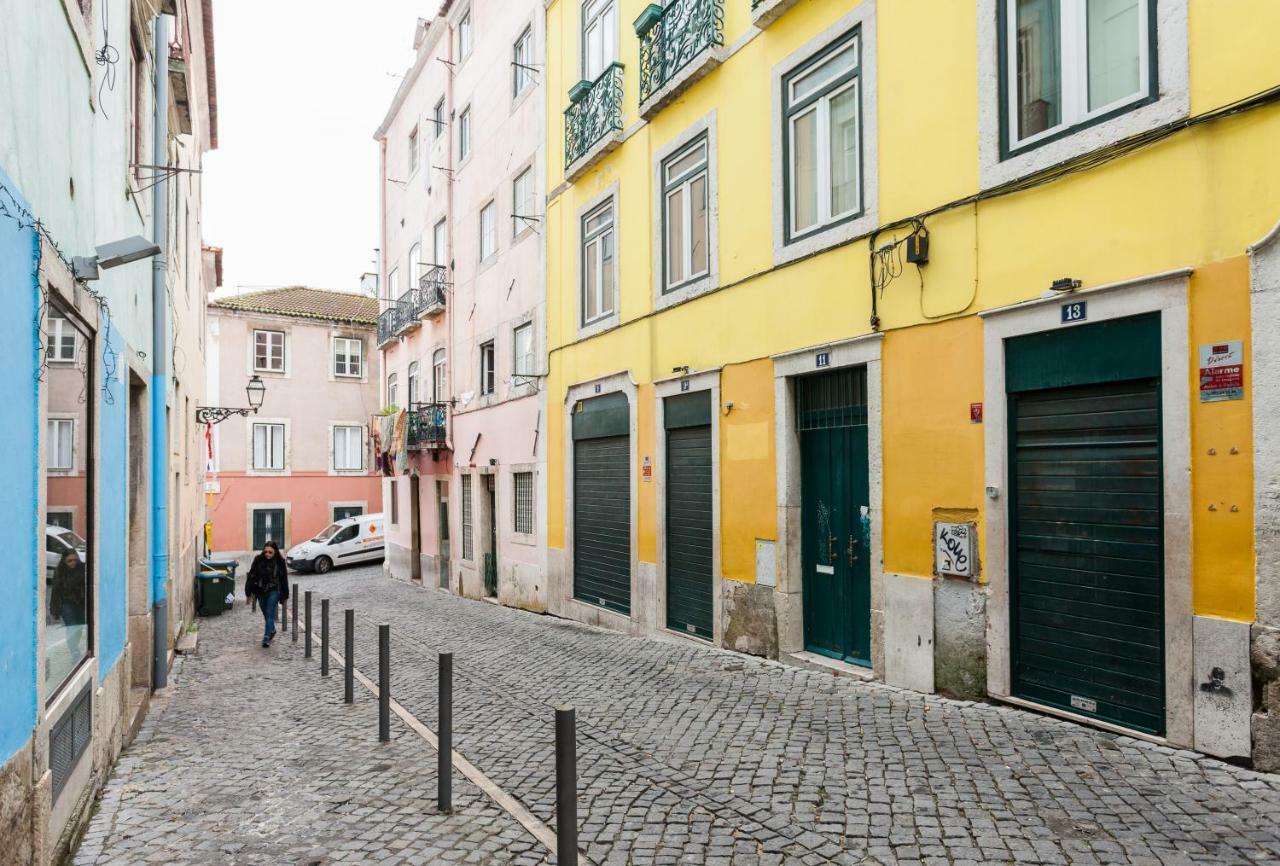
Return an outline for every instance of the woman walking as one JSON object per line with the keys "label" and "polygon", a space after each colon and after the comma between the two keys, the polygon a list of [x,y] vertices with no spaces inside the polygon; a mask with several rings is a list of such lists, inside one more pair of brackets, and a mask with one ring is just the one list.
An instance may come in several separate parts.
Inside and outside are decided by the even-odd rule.
{"label": "woman walking", "polygon": [[264,544],[262,552],[255,557],[248,573],[245,589],[247,600],[256,597],[264,617],[265,623],[262,647],[269,647],[276,633],[275,624],[278,605],[286,602],[289,597],[288,571],[287,566],[276,544],[269,540]]}

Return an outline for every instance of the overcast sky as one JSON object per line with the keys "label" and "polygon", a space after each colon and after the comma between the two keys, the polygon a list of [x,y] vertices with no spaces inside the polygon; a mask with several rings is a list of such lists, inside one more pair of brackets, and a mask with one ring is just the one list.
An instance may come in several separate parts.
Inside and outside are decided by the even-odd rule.
{"label": "overcast sky", "polygon": [[433,15],[440,0],[377,0],[355,3],[338,0],[214,0],[220,147],[205,158],[205,243],[223,247],[225,291],[298,284],[324,288],[356,289],[362,272],[373,271],[373,249],[377,244],[378,173],[377,146],[372,138],[411,60],[415,19]]}

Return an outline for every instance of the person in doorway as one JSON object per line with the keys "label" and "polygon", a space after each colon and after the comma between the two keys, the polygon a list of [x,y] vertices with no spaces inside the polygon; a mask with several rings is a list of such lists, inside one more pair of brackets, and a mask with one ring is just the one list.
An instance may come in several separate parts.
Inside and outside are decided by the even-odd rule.
{"label": "person in doorway", "polygon": [[65,632],[67,646],[73,657],[78,658],[82,651],[82,640],[87,620],[87,567],[76,550],[67,550],[56,567],[50,587],[50,608],[61,619]]}
{"label": "person in doorway", "polygon": [[245,589],[247,600],[255,599],[262,611],[265,623],[262,647],[269,647],[276,633],[275,625],[278,605],[286,602],[289,597],[288,568],[275,542],[268,540],[264,545],[261,553],[254,558],[247,577]]}

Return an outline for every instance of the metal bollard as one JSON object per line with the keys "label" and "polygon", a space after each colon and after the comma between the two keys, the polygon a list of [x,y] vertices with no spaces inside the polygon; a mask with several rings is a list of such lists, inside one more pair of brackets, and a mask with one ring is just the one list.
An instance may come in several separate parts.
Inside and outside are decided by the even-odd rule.
{"label": "metal bollard", "polygon": [[452,780],[451,775],[452,761],[452,681],[453,659],[452,653],[440,653],[439,658],[438,681],[438,808],[441,813],[450,813],[452,809]]}
{"label": "metal bollard", "polygon": [[390,742],[390,624],[383,623],[378,625],[379,633],[379,688],[378,692],[379,704],[378,721],[380,742]]}
{"label": "metal bollard", "polygon": [[354,697],[354,663],[353,659],[354,653],[354,609],[345,609],[344,694],[344,702],[352,705]]}
{"label": "metal bollard", "polygon": [[312,658],[312,591],[308,590],[305,594],[305,645],[304,658]]}
{"label": "metal bollard", "polygon": [[575,709],[570,705],[556,708],[555,736],[556,752],[557,817],[557,866],[569,866],[578,862],[577,820],[576,731]]}
{"label": "metal bollard", "polygon": [[329,599],[325,598],[321,600],[321,677],[327,677],[330,675],[329,638]]}
{"label": "metal bollard", "polygon": [[298,639],[298,592],[291,592],[292,608],[292,642],[296,644]]}

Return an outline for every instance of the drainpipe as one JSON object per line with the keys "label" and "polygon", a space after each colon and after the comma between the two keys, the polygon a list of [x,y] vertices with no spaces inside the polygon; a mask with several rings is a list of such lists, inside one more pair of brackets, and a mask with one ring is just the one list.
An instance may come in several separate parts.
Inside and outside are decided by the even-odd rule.
{"label": "drainpipe", "polygon": [[[167,274],[167,181],[162,179],[153,186],[153,239],[162,251],[152,259],[152,310],[153,324],[151,406],[152,449],[151,458],[151,576],[153,607],[153,689],[161,689],[167,686],[168,619],[167,581],[168,577],[168,533],[167,510],[168,451],[167,399],[169,353],[167,335],[168,303],[166,288]],[[157,165],[167,165],[168,113],[168,27],[165,15],[157,15],[154,28],[155,94],[153,158]]]}

